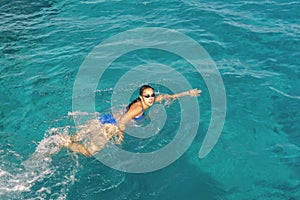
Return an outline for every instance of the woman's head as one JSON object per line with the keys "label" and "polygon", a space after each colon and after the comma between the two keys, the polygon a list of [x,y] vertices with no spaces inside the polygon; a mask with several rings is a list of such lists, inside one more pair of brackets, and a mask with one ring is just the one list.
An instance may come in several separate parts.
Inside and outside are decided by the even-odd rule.
{"label": "woman's head", "polygon": [[148,106],[151,106],[154,102],[155,96],[154,89],[149,85],[144,85],[140,87],[140,91],[139,92],[140,96],[134,100],[127,106],[126,110],[128,111],[129,109],[134,103],[142,101]]}
{"label": "woman's head", "polygon": [[140,87],[140,93],[139,91],[140,96],[142,96],[144,91],[144,90],[148,89],[152,89],[153,92],[155,90],[149,85],[144,85]]}
{"label": "woman's head", "polygon": [[146,105],[146,106],[150,106],[154,103],[155,97],[154,89],[150,86],[148,85],[144,85],[140,87],[140,97]]}

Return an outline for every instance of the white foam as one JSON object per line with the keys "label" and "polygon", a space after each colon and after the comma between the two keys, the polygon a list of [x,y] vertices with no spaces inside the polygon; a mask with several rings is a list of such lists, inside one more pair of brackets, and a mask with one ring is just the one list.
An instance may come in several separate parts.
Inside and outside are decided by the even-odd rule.
{"label": "white foam", "polygon": [[[34,196],[40,197],[41,196],[46,196],[50,194],[51,189],[43,186],[36,191],[31,191],[32,186],[43,181],[46,178],[55,178],[56,180],[57,173],[55,174],[57,168],[52,165],[52,155],[56,153],[60,150],[59,139],[57,135],[53,135],[43,139],[38,145],[35,151],[28,159],[21,163],[21,166],[13,165],[16,167],[11,167],[11,163],[2,163],[0,171],[0,195],[4,195],[6,199],[21,197],[23,192],[30,192]],[[66,182],[64,179],[69,178],[65,176],[57,183],[62,182],[60,187],[66,187]],[[64,195],[61,195],[60,199],[64,199]],[[9,172],[5,170],[9,168]],[[75,166],[71,166],[72,168],[77,167]],[[76,169],[74,173],[78,172]],[[67,180],[68,183],[72,181]],[[53,131],[57,131],[54,128]],[[73,171],[72,176],[73,178]]]}
{"label": "white foam", "polygon": [[92,113],[79,111],[75,111],[73,112],[68,112],[68,116],[81,116],[79,115],[83,116],[96,115],[100,114],[96,112]]}
{"label": "white foam", "polygon": [[0,177],[1,177],[7,174],[9,172],[3,171],[5,170],[0,169]]}

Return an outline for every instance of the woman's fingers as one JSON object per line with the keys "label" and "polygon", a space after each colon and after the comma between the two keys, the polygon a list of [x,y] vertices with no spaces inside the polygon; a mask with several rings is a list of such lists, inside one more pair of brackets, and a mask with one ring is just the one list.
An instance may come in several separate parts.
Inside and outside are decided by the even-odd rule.
{"label": "woman's fingers", "polygon": [[189,91],[191,92],[189,92],[191,96],[199,96],[202,91],[196,88],[191,90]]}

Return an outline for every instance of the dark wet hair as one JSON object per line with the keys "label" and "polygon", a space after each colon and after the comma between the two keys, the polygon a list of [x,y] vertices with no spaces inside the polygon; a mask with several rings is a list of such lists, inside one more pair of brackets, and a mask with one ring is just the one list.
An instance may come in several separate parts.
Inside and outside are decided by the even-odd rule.
{"label": "dark wet hair", "polygon": [[139,102],[141,101],[140,96],[143,96],[142,95],[144,90],[150,88],[153,90],[155,90],[149,85],[144,85],[140,87],[139,95],[141,95],[135,99],[126,107],[126,113],[134,103]]}

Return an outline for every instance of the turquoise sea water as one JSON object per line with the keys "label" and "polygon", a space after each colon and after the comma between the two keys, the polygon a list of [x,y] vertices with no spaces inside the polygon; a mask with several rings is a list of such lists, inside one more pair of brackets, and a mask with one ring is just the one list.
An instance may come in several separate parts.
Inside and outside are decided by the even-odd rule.
{"label": "turquoise sea water", "polygon": [[[207,200],[216,199],[229,200],[233,199],[292,200],[300,199],[300,122],[300,62],[299,58],[300,40],[300,3],[296,1],[198,1],[194,0],[170,1],[141,1],[69,0],[59,1],[35,0],[10,1],[4,0],[0,2],[0,135],[0,199],[202,199]],[[146,173],[126,173],[109,168],[94,158],[88,158],[63,150],[51,157],[44,156],[52,128],[57,128],[70,134],[74,128],[73,118],[67,115],[72,111],[73,87],[78,70],[89,53],[101,42],[119,33],[136,28],[157,27],[175,30],[193,39],[203,46],[215,62],[224,82],[227,101],[227,114],[222,134],[212,152],[202,159],[198,157],[199,149],[209,125],[211,112],[209,92],[199,73],[182,58],[171,53],[155,49],[130,52],[113,62],[95,91],[96,110],[100,112],[111,105],[110,101],[113,93],[119,94],[123,91],[112,91],[120,76],[136,66],[155,62],[170,66],[185,76],[192,86],[203,89],[202,95],[198,98],[201,111],[201,118],[196,138],[186,152],[177,160],[170,165],[157,171]],[[148,152],[160,148],[171,141],[178,127],[178,103],[174,102],[166,108],[169,121],[158,136],[149,140],[136,141],[129,137],[122,147],[132,151]],[[136,88],[140,86],[133,81],[128,89]],[[158,89],[169,91],[164,87],[157,85]]]}

